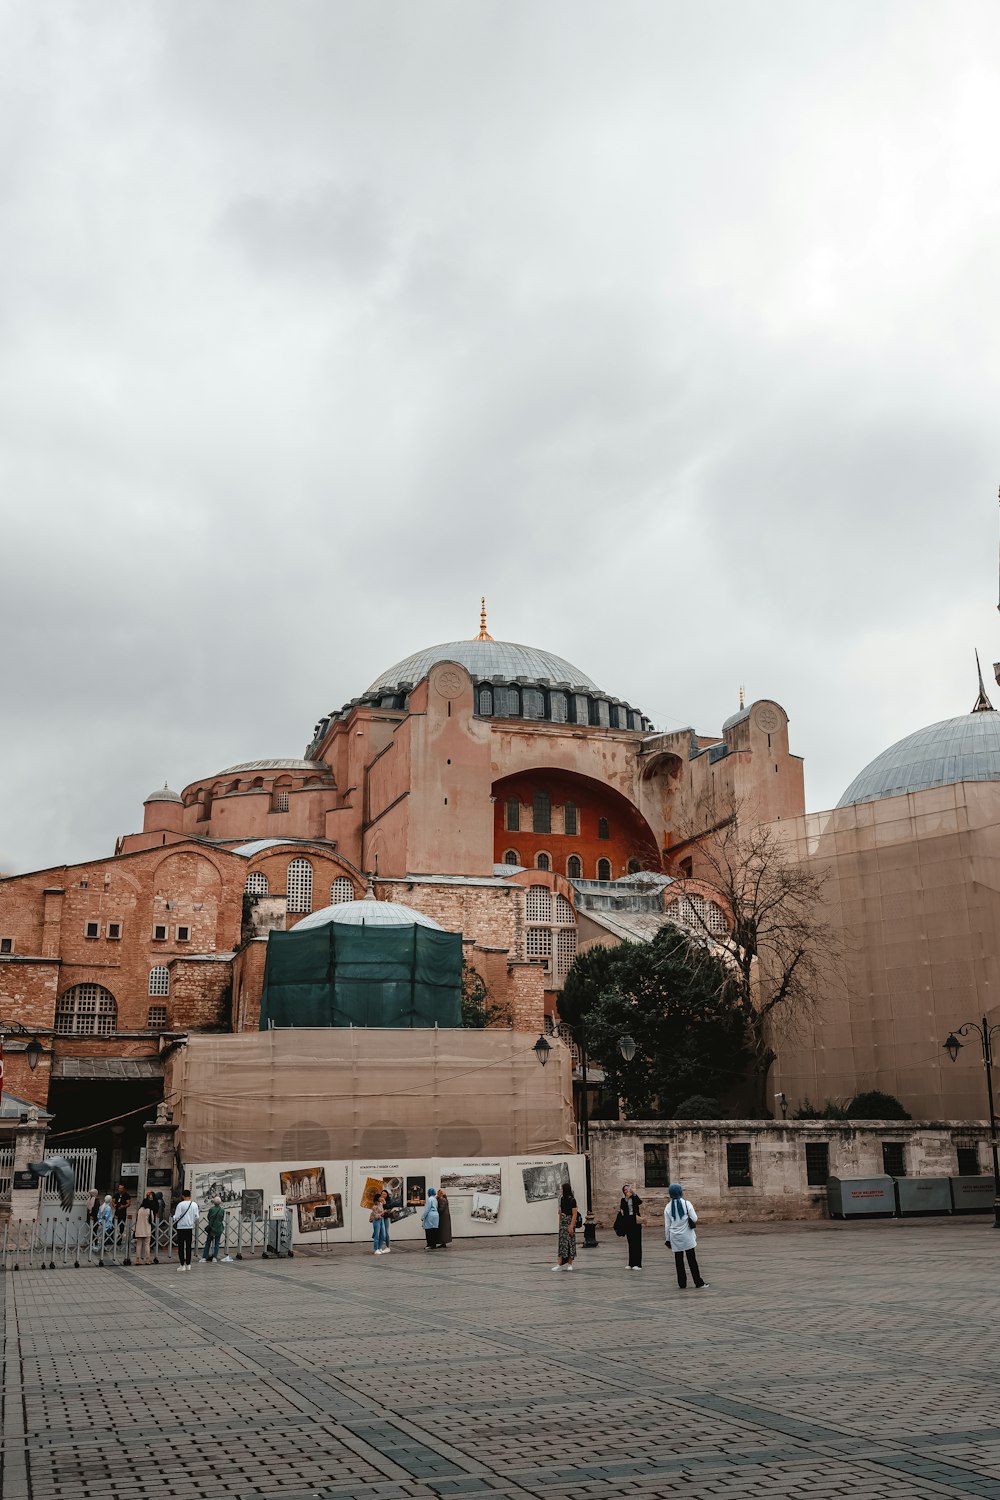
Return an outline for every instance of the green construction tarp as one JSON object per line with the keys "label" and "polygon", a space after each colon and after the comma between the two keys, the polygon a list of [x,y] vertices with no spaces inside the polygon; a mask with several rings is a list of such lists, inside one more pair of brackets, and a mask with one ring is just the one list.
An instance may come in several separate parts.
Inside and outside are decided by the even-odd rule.
{"label": "green construction tarp", "polygon": [[347,1027],[416,1028],[461,1026],[462,936],[419,926],[391,927],[329,923],[306,931],[271,932],[268,939],[260,1016],[260,1030],[276,1027]]}

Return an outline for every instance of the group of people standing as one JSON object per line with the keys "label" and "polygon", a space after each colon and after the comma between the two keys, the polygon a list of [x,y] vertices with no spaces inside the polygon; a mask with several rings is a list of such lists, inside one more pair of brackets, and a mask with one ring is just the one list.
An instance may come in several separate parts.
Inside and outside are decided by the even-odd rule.
{"label": "group of people standing", "polygon": [[[447,1248],[453,1239],[449,1201],[445,1189],[438,1189],[428,1188],[426,1200],[421,1216],[421,1223],[425,1233],[427,1250]],[[383,1189],[375,1198],[369,1215],[373,1230],[373,1254],[378,1255],[391,1253],[390,1228],[396,1207],[388,1190]]]}
{"label": "group of people standing", "polygon": [[[680,1291],[687,1288],[687,1272],[689,1268],[695,1289],[700,1289],[708,1285],[701,1274],[696,1254],[697,1239],[695,1229],[698,1217],[693,1205],[685,1198],[681,1184],[671,1184],[668,1189],[669,1199],[664,1211],[665,1244],[674,1252],[677,1280]],[[642,1271],[642,1199],[635,1193],[631,1183],[623,1185],[621,1201],[615,1224],[615,1232],[626,1239],[628,1247],[628,1270]],[[580,1215],[570,1184],[564,1182],[558,1208],[558,1259],[551,1271],[573,1271],[577,1252],[576,1232]]]}
{"label": "group of people standing", "polygon": [[[102,1202],[97,1189],[91,1189],[86,1198],[86,1220],[105,1247],[128,1239],[128,1208],[132,1199],[120,1181],[113,1194],[106,1194]],[[167,1207],[162,1193],[148,1189],[136,1210],[134,1225],[134,1265],[152,1265],[150,1252],[157,1226],[167,1219]],[[194,1235],[201,1213],[189,1190],[185,1190],[171,1216],[180,1270],[185,1271],[191,1267]],[[217,1195],[208,1209],[203,1261],[218,1263],[225,1229],[225,1208]]]}

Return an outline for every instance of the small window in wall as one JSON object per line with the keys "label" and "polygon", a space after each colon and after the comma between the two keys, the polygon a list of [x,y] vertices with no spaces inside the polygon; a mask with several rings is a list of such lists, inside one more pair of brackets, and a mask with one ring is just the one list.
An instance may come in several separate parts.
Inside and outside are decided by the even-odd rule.
{"label": "small window in wall", "polygon": [[121,939],[122,929],[122,924],[119,922],[109,922],[107,925],[107,931],[106,935],[109,940],[116,941]]}
{"label": "small window in wall", "polygon": [[567,877],[570,879],[578,879],[582,878],[582,862],[579,856],[574,855],[569,857],[567,864]]}
{"label": "small window in wall", "polygon": [[616,728],[620,728],[619,709],[618,705],[611,703],[609,706],[609,715],[610,727]]}
{"label": "small window in wall", "polygon": [[528,928],[526,934],[526,954],[527,958],[540,957],[550,957],[552,949],[552,933],[550,928],[545,927]]}
{"label": "small window in wall", "polygon": [[261,872],[254,871],[248,875],[245,886],[245,893],[256,896],[268,894],[269,889],[267,876]]}
{"label": "small window in wall", "polygon": [[607,859],[602,859],[598,861],[597,870],[597,879],[600,881],[611,881],[612,875],[611,862]]}
{"label": "small window in wall", "polygon": [[749,1142],[731,1142],[726,1145],[728,1186],[731,1188],[752,1187],[752,1179]]}
{"label": "small window in wall", "polygon": [[545,718],[545,700],[543,692],[539,688],[527,687],[522,691],[523,714],[525,718],[539,720]]}
{"label": "small window in wall", "polygon": [[609,839],[610,836],[608,819],[605,817],[600,817],[598,824],[598,837],[603,840]]}
{"label": "small window in wall", "polygon": [[186,942],[190,940],[190,927],[186,925],[179,925],[176,929],[176,940],[179,942]]}
{"label": "small window in wall", "polygon": [[885,1174],[894,1177],[906,1177],[905,1154],[904,1144],[900,1142],[892,1142],[884,1141],[882,1145],[883,1167]]}
{"label": "small window in wall", "polygon": [[165,924],[154,924],[153,931],[153,940],[159,942],[166,941],[168,928]]}
{"label": "small window in wall", "polygon": [[563,723],[567,722],[568,714],[567,694],[556,690],[549,693],[549,717],[554,722]]}
{"label": "small window in wall", "polygon": [[520,866],[520,861],[518,853],[515,849],[509,849],[504,852],[503,861],[506,864],[512,866]]}
{"label": "small window in wall", "polygon": [[667,1188],[670,1184],[669,1159],[669,1146],[665,1143],[645,1143],[643,1147],[644,1165],[644,1186],[648,1188]]}
{"label": "small window in wall", "polygon": [[146,1027],[147,1030],[161,1030],[166,1028],[167,1024],[167,1007],[163,1006],[150,1006],[148,1009]]}
{"label": "small window in wall", "polygon": [[100,933],[100,929],[99,922],[95,921],[88,921],[85,925],[85,937],[88,939],[95,939],[99,937]]}
{"label": "small window in wall", "polygon": [[354,889],[352,881],[347,877],[341,876],[334,880],[331,887],[331,904],[339,904],[354,901]]}
{"label": "small window in wall", "polygon": [[691,878],[693,873],[693,858],[689,857],[680,861],[679,866],[679,873],[682,878]]}
{"label": "small window in wall", "polygon": [[978,1146],[974,1145],[957,1146],[956,1150],[958,1169],[958,1174],[962,1176],[976,1176],[981,1175]]}
{"label": "small window in wall", "polygon": [[535,922],[552,923],[552,893],[547,886],[530,886],[526,892],[525,905],[526,918],[528,922]]}
{"label": "small window in wall", "polygon": [[557,942],[556,954],[557,958],[557,974],[562,977],[566,976],[576,957],[577,949],[577,931],[575,926],[558,929],[556,934]]}
{"label": "small window in wall", "polygon": [[533,831],[537,833],[543,833],[547,834],[551,832],[551,800],[547,791],[541,790],[536,790],[533,797]]}
{"label": "small window in wall", "polygon": [[807,1142],[805,1148],[807,1180],[807,1184],[811,1186],[826,1186],[829,1176],[829,1144],[825,1142]]}
{"label": "small window in wall", "polygon": [[506,810],[506,827],[508,831],[519,831],[520,827],[520,802],[516,799],[512,798],[506,800],[505,808]]}
{"label": "small window in wall", "polygon": [[280,813],[287,813],[289,808],[289,798],[286,790],[272,792],[272,811]]}
{"label": "small window in wall", "polygon": [[289,912],[300,913],[307,913],[312,911],[312,867],[309,861],[304,859],[295,859],[289,864],[287,880],[287,908]]}
{"label": "small window in wall", "polygon": [[547,871],[551,869],[551,862],[550,857],[547,853],[541,852],[536,855],[536,869]]}
{"label": "small window in wall", "polygon": [[576,836],[578,833],[578,811],[576,805],[571,803],[566,803],[564,810],[564,831],[567,836]]}
{"label": "small window in wall", "polygon": [[13,939],[9,937],[0,938],[0,954],[11,954],[13,951]]}
{"label": "small window in wall", "polygon": [[491,687],[483,686],[478,689],[477,702],[478,700],[478,713],[483,716],[492,716],[493,712],[493,691]]}
{"label": "small window in wall", "polygon": [[164,966],[155,966],[149,971],[148,992],[150,996],[169,996],[169,969]]}
{"label": "small window in wall", "polygon": [[640,861],[636,858],[629,858],[627,865],[627,872],[630,874],[640,873],[641,867]]}

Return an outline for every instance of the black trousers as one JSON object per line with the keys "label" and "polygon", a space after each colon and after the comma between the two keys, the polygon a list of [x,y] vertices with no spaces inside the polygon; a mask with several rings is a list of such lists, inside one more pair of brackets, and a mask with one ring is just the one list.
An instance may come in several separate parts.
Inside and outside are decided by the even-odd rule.
{"label": "black trousers", "polygon": [[192,1257],[193,1229],[177,1229],[176,1234],[176,1241],[179,1261],[181,1265],[191,1265]]}
{"label": "black trousers", "polygon": [[438,1228],[433,1228],[427,1227],[425,1229],[426,1245],[428,1249],[438,1248]]}
{"label": "black trousers", "polygon": [[675,1262],[678,1284],[680,1288],[684,1288],[688,1285],[684,1261],[686,1256],[691,1272],[695,1287],[700,1287],[703,1283],[694,1248],[684,1251],[675,1251]]}
{"label": "black trousers", "polygon": [[629,1254],[629,1267],[642,1266],[642,1227],[629,1220],[626,1224],[626,1232]]}

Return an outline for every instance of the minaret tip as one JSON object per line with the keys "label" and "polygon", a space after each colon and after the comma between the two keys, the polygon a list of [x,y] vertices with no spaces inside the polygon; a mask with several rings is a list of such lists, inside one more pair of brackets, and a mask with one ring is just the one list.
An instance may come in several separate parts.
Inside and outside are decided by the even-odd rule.
{"label": "minaret tip", "polygon": [[977,669],[979,691],[977,699],[971,711],[973,713],[996,711],[986,694],[977,649],[975,653]]}
{"label": "minaret tip", "polygon": [[494,640],[487,629],[487,617],[485,595],[481,597],[481,608],[480,629],[478,634],[474,639],[489,641]]}

